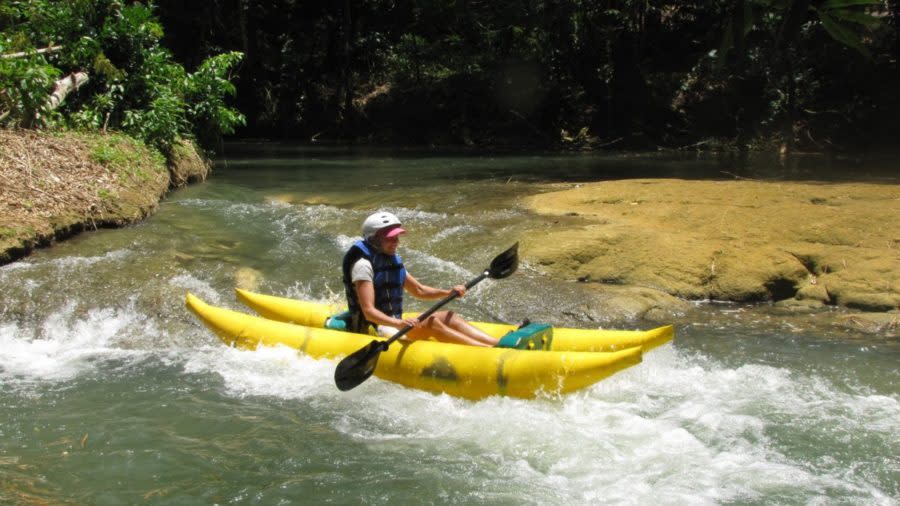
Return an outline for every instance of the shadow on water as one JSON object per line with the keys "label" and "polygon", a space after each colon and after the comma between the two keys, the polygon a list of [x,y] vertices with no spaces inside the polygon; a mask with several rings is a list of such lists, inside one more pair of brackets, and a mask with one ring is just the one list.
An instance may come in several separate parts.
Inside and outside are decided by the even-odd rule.
{"label": "shadow on water", "polygon": [[369,166],[381,169],[391,167],[393,177],[446,177],[448,171],[454,179],[475,181],[501,179],[532,183],[581,182],[638,178],[672,178],[694,180],[722,180],[745,179],[819,182],[857,182],[895,184],[900,181],[900,156],[887,154],[874,154],[863,157],[816,154],[799,154],[784,156],[770,152],[743,154],[731,152],[668,151],[648,152],[541,152],[479,151],[463,148],[441,148],[437,149],[393,147],[318,145],[288,143],[237,141],[227,144],[219,165],[226,170],[261,169],[277,171],[289,169],[315,173],[324,170],[335,176]]}

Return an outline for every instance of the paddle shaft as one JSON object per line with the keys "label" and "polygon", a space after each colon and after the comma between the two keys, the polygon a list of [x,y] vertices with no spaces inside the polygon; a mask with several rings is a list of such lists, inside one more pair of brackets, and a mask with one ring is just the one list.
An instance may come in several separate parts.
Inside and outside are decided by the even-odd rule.
{"label": "paddle shaft", "polygon": [[[413,326],[405,326],[386,341],[373,340],[367,345],[342,359],[335,370],[335,384],[342,391],[347,391],[354,388],[373,375],[380,353],[387,350],[389,345],[410,331]],[[464,285],[467,291],[485,278],[500,279],[508,277],[514,273],[518,265],[518,258],[517,254],[518,242],[510,248],[493,259],[489,268],[481,274]],[[429,317],[448,302],[460,295],[454,291],[429,310],[418,316],[419,322]]]}
{"label": "paddle shaft", "polygon": [[[434,306],[417,317],[419,321],[426,319],[442,307],[460,295],[454,290],[452,293],[440,301]],[[382,350],[387,350],[389,345],[400,338],[415,327],[407,325],[387,340],[382,343]],[[465,284],[466,289],[467,291],[490,275],[490,271],[487,270],[482,273]]]}

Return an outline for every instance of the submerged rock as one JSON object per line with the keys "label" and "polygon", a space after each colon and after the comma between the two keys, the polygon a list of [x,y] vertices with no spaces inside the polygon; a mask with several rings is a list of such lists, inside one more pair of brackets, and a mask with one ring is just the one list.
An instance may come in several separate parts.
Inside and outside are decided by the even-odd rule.
{"label": "submerged rock", "polygon": [[889,337],[900,337],[900,311],[892,311],[887,313],[861,313],[842,315],[836,319],[839,327],[847,329],[873,334],[879,334]]}
{"label": "submerged rock", "polygon": [[778,308],[793,312],[815,312],[825,308],[826,304],[820,300],[812,299],[800,299],[792,298],[779,301],[775,303],[775,307]]}
{"label": "submerged rock", "polygon": [[620,321],[640,319],[657,322],[668,322],[681,317],[690,311],[692,307],[690,303],[661,291],[649,288],[605,285],[594,283],[589,286],[595,294],[596,304],[607,320],[615,320]]}
{"label": "submerged rock", "polygon": [[205,181],[211,169],[211,163],[200,154],[192,142],[182,140],[174,146],[168,165],[170,176],[170,185],[174,187],[179,187],[187,184]]}
{"label": "submerged rock", "polygon": [[234,274],[234,282],[236,287],[239,288],[252,291],[256,291],[259,289],[260,281],[263,277],[263,275],[259,270],[248,267],[238,267]]}

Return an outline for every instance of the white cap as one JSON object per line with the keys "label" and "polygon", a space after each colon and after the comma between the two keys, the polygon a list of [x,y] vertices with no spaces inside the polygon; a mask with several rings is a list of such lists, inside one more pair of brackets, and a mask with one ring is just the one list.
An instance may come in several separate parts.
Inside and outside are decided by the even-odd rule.
{"label": "white cap", "polygon": [[394,214],[387,212],[378,212],[366,218],[362,227],[362,234],[365,239],[368,239],[375,235],[379,230],[390,227],[395,227],[387,234],[391,237],[407,232],[404,229],[400,228],[401,222]]}

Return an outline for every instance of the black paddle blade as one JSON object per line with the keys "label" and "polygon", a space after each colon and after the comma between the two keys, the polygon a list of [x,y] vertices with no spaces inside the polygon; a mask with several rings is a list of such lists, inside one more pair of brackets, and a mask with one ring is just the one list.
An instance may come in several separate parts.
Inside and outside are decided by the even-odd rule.
{"label": "black paddle blade", "polygon": [[380,353],[384,350],[382,341],[373,340],[369,344],[344,358],[338,365],[335,371],[335,383],[339,390],[344,391],[351,390],[369,378],[374,372]]}
{"label": "black paddle blade", "polygon": [[[339,390],[344,391],[351,390],[365,381],[373,374],[380,354],[393,342],[398,339],[412,328],[408,326],[399,331],[387,341],[381,341],[373,340],[367,345],[341,360],[335,371],[335,383]],[[469,282],[465,287],[470,288],[487,277],[498,279],[506,278],[515,272],[518,266],[518,242],[495,258],[488,269],[483,273]],[[421,316],[429,315],[459,295],[453,292]]]}
{"label": "black paddle blade", "polygon": [[501,279],[509,276],[515,272],[518,266],[518,241],[513,246],[496,257],[492,261],[488,270],[490,279]]}

